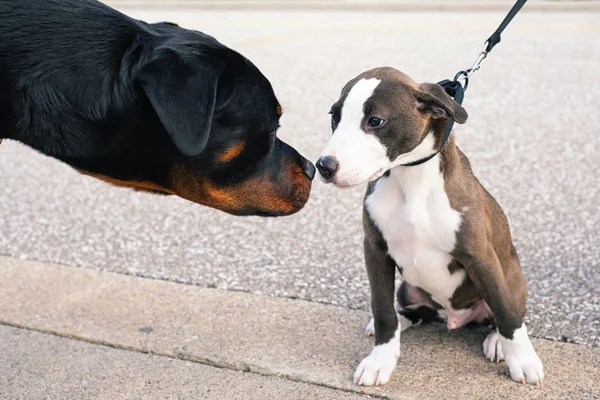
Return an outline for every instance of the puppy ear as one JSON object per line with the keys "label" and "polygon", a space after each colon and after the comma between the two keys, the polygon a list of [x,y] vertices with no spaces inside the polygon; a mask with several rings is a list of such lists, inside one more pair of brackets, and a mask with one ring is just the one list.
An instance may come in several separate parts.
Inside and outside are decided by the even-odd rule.
{"label": "puppy ear", "polygon": [[446,93],[443,87],[437,84],[423,83],[419,85],[415,95],[418,102],[417,109],[422,112],[430,114],[431,118],[436,119],[444,118],[443,119],[451,118],[456,122],[461,124],[467,121],[468,115],[466,111],[462,106]]}
{"label": "puppy ear", "polygon": [[173,49],[166,48],[156,50],[150,61],[143,65],[139,71],[137,79],[162,123],[178,149],[186,156],[196,156],[204,150],[210,133],[216,98],[218,81],[222,69],[222,65],[209,57],[202,57],[198,60],[190,61],[185,59]]}

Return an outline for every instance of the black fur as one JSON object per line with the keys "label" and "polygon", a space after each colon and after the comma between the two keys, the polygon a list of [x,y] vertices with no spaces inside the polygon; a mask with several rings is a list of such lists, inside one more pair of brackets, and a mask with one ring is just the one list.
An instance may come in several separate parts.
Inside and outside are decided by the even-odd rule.
{"label": "black fur", "polygon": [[[0,0],[0,138],[16,140],[89,174],[122,182],[124,186],[148,188],[153,191],[173,194],[235,214],[281,215],[298,211],[307,200],[314,167],[292,148],[274,137],[280,116],[279,105],[269,82],[252,63],[238,53],[222,45],[213,37],[169,23],[148,24],[131,18],[95,0]],[[237,143],[243,143],[243,151],[232,160],[218,162],[218,156]],[[264,182],[262,192],[238,189],[251,179]],[[224,198],[214,196],[214,186],[240,194]],[[264,200],[279,196],[280,202],[266,205]]]}

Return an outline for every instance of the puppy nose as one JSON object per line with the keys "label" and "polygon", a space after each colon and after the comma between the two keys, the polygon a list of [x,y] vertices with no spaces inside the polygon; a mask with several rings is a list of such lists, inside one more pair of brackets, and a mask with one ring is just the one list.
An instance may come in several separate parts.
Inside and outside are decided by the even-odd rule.
{"label": "puppy nose", "polygon": [[305,175],[312,181],[315,175],[316,171],[315,166],[308,160],[303,158],[302,163],[302,168]]}
{"label": "puppy nose", "polygon": [[316,166],[322,176],[327,180],[331,179],[339,168],[339,165],[336,158],[330,156],[326,156],[318,159]]}

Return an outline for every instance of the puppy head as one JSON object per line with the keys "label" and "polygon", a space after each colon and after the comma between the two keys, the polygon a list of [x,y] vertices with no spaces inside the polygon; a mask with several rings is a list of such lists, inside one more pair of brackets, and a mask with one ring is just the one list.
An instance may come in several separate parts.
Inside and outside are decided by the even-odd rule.
{"label": "puppy head", "polygon": [[[214,38],[174,26],[161,26],[167,38],[150,50],[138,67],[135,79],[147,101],[147,119],[139,123],[146,126],[135,150],[136,155],[152,165],[153,173],[140,180],[147,183],[141,189],[178,195],[189,200],[238,215],[288,215],[301,209],[308,199],[315,170],[314,166],[294,149],[276,137],[282,111],[270,83],[262,73],[247,59],[217,42]],[[124,186],[141,186],[125,182]]]}
{"label": "puppy head", "polygon": [[460,123],[465,123],[467,116],[466,111],[446,93],[441,86],[427,83],[418,84],[400,71],[387,67],[374,69],[363,73],[346,84],[342,91],[340,99],[333,105],[330,112],[333,135],[317,162],[317,167],[323,179],[340,187],[351,187],[367,181],[377,179],[392,167],[427,156],[432,152],[446,121],[451,118]]}

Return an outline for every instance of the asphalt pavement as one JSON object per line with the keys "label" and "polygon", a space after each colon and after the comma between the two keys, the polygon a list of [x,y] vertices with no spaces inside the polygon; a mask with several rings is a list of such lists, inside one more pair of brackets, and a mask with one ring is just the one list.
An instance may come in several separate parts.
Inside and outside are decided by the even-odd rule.
{"label": "asphalt pavement", "polygon": [[[464,104],[470,115],[468,123],[455,129],[458,144],[469,157],[477,176],[503,207],[511,224],[514,240],[529,283],[527,322],[533,336],[600,347],[600,165],[599,157],[600,97],[600,18],[598,13],[526,13],[519,15],[503,35],[503,39],[472,79]],[[96,269],[217,288],[302,299],[368,310],[369,288],[362,257],[361,203],[364,188],[341,190],[316,182],[308,206],[295,216],[277,219],[237,218],[172,197],[160,197],[116,188],[77,173],[68,167],[11,141],[0,145],[0,255]],[[249,57],[270,78],[284,109],[280,136],[314,161],[329,137],[328,109],[346,81],[368,68],[386,65],[397,67],[419,81],[439,81],[472,64],[482,44],[503,18],[503,13],[285,12],[226,12],[198,10],[156,11],[131,10],[127,13],[149,21],[169,20],[210,34]]]}

